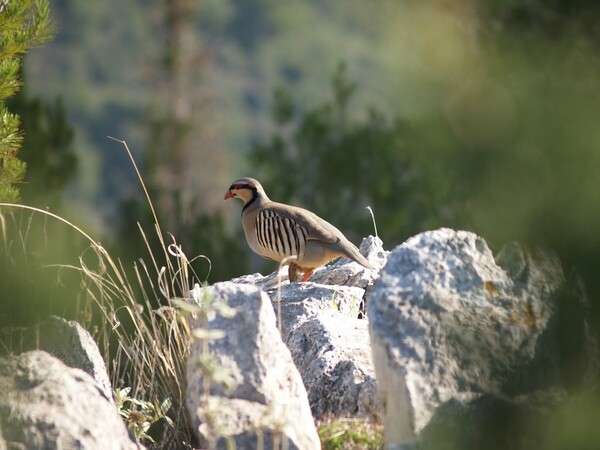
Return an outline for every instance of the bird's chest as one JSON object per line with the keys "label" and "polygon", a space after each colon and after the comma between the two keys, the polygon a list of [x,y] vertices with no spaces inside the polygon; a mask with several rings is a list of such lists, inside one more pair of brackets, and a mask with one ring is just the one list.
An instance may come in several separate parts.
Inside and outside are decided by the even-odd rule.
{"label": "bird's chest", "polygon": [[252,220],[247,220],[247,218],[243,218],[243,227],[246,240],[251,250],[260,255],[263,256],[263,251],[259,245],[256,233],[255,221],[256,217],[252,217]]}

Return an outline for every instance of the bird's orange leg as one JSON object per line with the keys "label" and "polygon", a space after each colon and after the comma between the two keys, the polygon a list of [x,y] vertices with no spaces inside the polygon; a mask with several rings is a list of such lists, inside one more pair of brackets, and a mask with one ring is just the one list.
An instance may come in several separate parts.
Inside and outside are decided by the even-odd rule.
{"label": "bird's orange leg", "polygon": [[314,271],[313,269],[310,269],[306,272],[305,272],[303,277],[301,281],[302,282],[306,282],[312,275]]}

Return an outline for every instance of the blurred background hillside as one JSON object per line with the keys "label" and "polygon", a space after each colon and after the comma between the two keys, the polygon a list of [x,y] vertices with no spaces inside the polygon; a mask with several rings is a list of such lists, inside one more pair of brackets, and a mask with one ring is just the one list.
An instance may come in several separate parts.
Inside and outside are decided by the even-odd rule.
{"label": "blurred background hillside", "polygon": [[[255,170],[246,158],[253,140],[266,138],[273,129],[270,113],[273,87],[282,85],[292,90],[301,112],[330,95],[330,81],[338,65],[344,61],[351,69],[351,77],[361,80],[360,97],[391,113],[397,110],[387,91],[393,84],[394,54],[381,60],[377,22],[383,19],[379,14],[363,17],[368,11],[360,1],[328,6],[323,2],[228,1],[214,0],[199,2],[178,0],[166,2],[131,1],[126,4],[109,1],[99,6],[83,1],[56,1],[52,10],[59,30],[54,41],[31,52],[26,61],[28,86],[33,94],[48,98],[61,96],[75,132],[75,148],[81,165],[79,173],[68,189],[68,199],[87,211],[89,219],[110,227],[119,209],[119,202],[140,191],[124,151],[105,137],[109,135],[126,139],[147,171],[162,171],[149,165],[168,162],[157,155],[177,152],[177,139],[193,143],[180,143],[187,168],[182,168],[184,196],[203,198],[197,210],[210,212],[223,208],[222,196],[232,177]],[[167,141],[157,146],[157,134],[169,134]],[[156,183],[177,184],[174,180],[161,180]],[[181,130],[156,129],[183,126]],[[191,131],[183,125],[187,119]]]}
{"label": "blurred background hillside", "polygon": [[249,255],[239,225],[239,206],[221,201],[230,181],[245,174],[260,178],[272,198],[306,206],[341,227],[356,242],[374,230],[365,206],[372,206],[380,234],[389,249],[417,232],[441,226],[467,228],[483,235],[495,249],[513,239],[558,250],[568,268],[576,267],[596,293],[600,188],[595,176],[600,162],[599,6],[598,2],[557,0],[518,2],[512,0],[405,2],[389,0],[340,2],[251,0],[239,2],[225,0],[117,1],[95,2],[73,0],[52,2],[52,14],[57,28],[54,40],[26,55],[23,88],[10,107],[21,115],[25,138],[21,155],[30,167],[22,192],[23,203],[57,211],[93,232],[130,259],[140,258],[146,250],[135,222],[152,229],[149,211],[124,147],[106,136],[127,140],[149,187],[164,231],[173,234],[189,255],[204,254],[213,260],[210,282],[252,271],[275,268]]}
{"label": "blurred background hillside", "polygon": [[461,227],[482,234],[496,250],[513,239],[558,250],[568,268],[575,267],[586,277],[589,289],[596,289],[600,187],[596,179],[599,162],[600,46],[600,5],[594,1],[468,1],[399,2],[391,0],[341,2],[249,0],[91,2],[74,0],[51,3],[57,33],[51,42],[30,52],[24,61],[23,88],[10,106],[21,115],[25,138],[20,156],[30,165],[22,191],[23,202],[58,212],[89,230],[130,261],[147,254],[136,223],[148,231],[153,229],[147,204],[124,147],[106,136],[127,141],[148,185],[165,233],[172,233],[189,255],[205,254],[213,261],[209,282],[256,270],[269,271],[275,267],[249,254],[239,226],[239,206],[221,201],[230,181],[247,174],[260,179],[272,198],[308,207],[341,227],[356,243],[374,230],[365,206],[372,206],[380,234],[389,249],[422,230],[443,226]]}

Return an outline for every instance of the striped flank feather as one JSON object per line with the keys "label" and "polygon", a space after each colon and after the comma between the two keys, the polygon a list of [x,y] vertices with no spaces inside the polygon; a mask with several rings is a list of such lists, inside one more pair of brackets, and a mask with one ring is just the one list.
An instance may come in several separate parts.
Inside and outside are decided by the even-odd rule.
{"label": "striped flank feather", "polygon": [[257,214],[255,229],[257,240],[259,245],[270,258],[280,260],[287,257],[294,256],[301,257],[304,253],[308,234],[308,230],[304,227],[298,224],[289,218],[280,216],[277,212],[268,209],[264,209]]}

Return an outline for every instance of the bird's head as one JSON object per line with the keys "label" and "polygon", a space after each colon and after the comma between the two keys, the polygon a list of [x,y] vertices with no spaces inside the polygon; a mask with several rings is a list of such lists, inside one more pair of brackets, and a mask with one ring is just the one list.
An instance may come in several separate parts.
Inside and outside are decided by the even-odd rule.
{"label": "bird's head", "polygon": [[231,185],[225,195],[224,200],[232,198],[239,198],[246,204],[260,197],[266,197],[266,196],[262,187],[258,181],[252,178],[245,177],[237,180]]}

